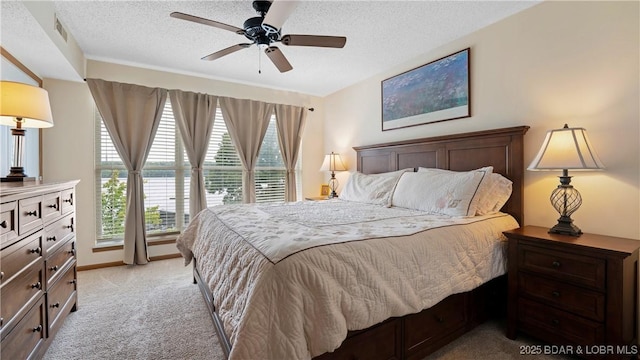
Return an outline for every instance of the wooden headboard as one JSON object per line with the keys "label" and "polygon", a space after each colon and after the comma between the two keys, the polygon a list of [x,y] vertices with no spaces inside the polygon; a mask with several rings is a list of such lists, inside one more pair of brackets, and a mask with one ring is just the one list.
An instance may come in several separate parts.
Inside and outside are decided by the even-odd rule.
{"label": "wooden headboard", "polygon": [[511,197],[502,210],[510,214],[517,220],[519,224],[524,225],[523,195],[524,175],[524,162],[523,137],[530,126],[514,127],[410,140],[388,143],[354,147],[357,153],[357,170],[362,173],[372,174],[410,168],[425,167],[445,169],[456,171],[465,171],[493,165],[495,172],[505,176],[513,182],[513,189]]}

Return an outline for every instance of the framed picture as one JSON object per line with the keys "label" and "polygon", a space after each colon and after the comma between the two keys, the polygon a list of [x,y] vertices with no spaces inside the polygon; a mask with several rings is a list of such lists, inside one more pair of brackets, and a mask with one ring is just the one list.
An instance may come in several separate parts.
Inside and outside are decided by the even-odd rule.
{"label": "framed picture", "polygon": [[322,186],[321,184],[321,188],[320,195],[323,196],[329,196],[330,192],[331,192],[330,189],[329,185],[325,184],[323,184]]}
{"label": "framed picture", "polygon": [[390,78],[381,81],[382,105],[382,131],[468,117],[470,117],[469,68],[469,48],[455,53]]}

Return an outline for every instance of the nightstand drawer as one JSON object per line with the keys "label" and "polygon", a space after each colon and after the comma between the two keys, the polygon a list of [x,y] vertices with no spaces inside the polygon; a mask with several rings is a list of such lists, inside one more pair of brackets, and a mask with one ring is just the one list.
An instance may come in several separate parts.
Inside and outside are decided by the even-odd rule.
{"label": "nightstand drawer", "polygon": [[520,272],[519,277],[520,293],[523,295],[573,313],[579,315],[584,316],[596,321],[603,321],[605,318],[605,298],[604,294],[564,283]]}
{"label": "nightstand drawer", "polygon": [[520,269],[547,275],[570,282],[587,286],[597,289],[605,290],[605,272],[606,264],[604,259],[557,251],[534,246],[524,245],[520,245],[518,258]]}
{"label": "nightstand drawer", "polygon": [[536,302],[525,299],[520,299],[518,306],[518,318],[521,329],[527,332],[534,333],[539,337],[545,337],[542,339],[554,343],[566,343],[586,345],[597,345],[605,343],[604,332],[604,324],[586,319]]}

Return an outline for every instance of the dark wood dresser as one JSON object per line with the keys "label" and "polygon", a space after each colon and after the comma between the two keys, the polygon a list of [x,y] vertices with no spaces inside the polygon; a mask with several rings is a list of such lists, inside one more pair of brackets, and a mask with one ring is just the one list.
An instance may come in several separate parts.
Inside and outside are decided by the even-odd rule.
{"label": "dark wood dresser", "polygon": [[76,228],[75,213],[75,187],[78,181],[70,181],[52,184],[40,184],[36,182],[14,183],[1,183],[0,188],[0,330],[2,358],[11,359],[30,359],[42,357],[69,312],[77,310],[77,295],[75,237]]}
{"label": "dark wood dresser", "polygon": [[[579,237],[549,234],[547,228],[528,226],[505,232],[509,241],[508,268],[509,297],[507,338],[515,339],[518,330],[555,345],[571,345],[583,352],[575,355],[589,356],[589,351],[598,357],[627,358],[638,348],[631,343],[637,340],[638,298],[638,264],[640,241],[585,233]],[[601,345],[614,345],[607,348]]]}

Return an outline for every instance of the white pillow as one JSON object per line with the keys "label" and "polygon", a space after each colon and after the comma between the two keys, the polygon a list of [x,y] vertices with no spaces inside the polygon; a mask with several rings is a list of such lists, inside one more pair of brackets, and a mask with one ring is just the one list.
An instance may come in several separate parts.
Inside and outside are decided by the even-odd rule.
{"label": "white pillow", "polygon": [[391,205],[391,196],[396,186],[401,175],[405,172],[413,169],[405,169],[397,171],[377,174],[364,174],[357,172],[352,174],[345,186],[340,194],[340,199],[350,201],[359,202],[389,206]]}
{"label": "white pillow", "polygon": [[406,173],[401,176],[392,197],[392,206],[397,206],[453,216],[475,216],[478,198],[478,188],[487,172],[481,171],[462,172],[440,171],[422,171],[413,173]]}
{"label": "white pillow", "polygon": [[[508,179],[499,174],[493,172],[493,166],[489,166],[470,171],[477,171],[484,172],[487,174],[481,182],[478,192],[478,199],[476,215],[485,215],[494,213],[499,211],[509,198],[512,191],[512,182]],[[425,172],[429,171],[436,172],[453,172],[448,170],[433,168],[426,168],[420,167],[417,172]]]}

